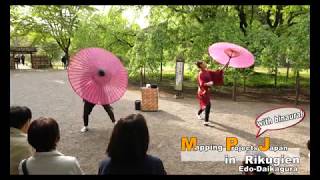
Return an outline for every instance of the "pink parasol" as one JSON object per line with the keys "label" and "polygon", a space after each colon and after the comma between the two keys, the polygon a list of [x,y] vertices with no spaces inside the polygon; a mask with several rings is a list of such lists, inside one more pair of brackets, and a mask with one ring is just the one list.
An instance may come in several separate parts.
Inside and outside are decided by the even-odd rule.
{"label": "pink parasol", "polygon": [[212,58],[221,64],[226,64],[230,61],[229,65],[232,67],[237,68],[246,68],[252,66],[254,63],[254,57],[251,52],[250,52],[246,49],[238,45],[226,42],[220,42],[214,44],[209,47],[209,53]]}
{"label": "pink parasol", "polygon": [[102,105],[106,104],[110,104],[118,100],[123,96],[126,91],[128,83],[128,74],[126,70],[119,59],[114,55],[112,53],[101,48],[86,48],[81,50],[72,57],[70,63],[68,67],[68,75],[69,81],[74,91],[82,98],[92,103]]}

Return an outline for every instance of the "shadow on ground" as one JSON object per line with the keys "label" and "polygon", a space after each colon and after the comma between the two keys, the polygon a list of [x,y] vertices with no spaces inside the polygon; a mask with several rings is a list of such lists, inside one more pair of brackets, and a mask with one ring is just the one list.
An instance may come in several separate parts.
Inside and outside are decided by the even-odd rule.
{"label": "shadow on ground", "polygon": [[183,122],[186,121],[181,118],[175,115],[165,111],[161,110],[158,111],[154,112],[150,112],[138,111],[136,112],[143,114],[147,119],[149,116],[153,119],[166,120],[171,121],[171,120],[175,121],[179,121]]}

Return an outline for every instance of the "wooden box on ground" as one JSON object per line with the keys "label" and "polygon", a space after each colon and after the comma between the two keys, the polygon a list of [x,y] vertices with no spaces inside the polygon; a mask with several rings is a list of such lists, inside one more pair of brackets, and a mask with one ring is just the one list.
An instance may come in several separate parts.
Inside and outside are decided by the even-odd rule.
{"label": "wooden box on ground", "polygon": [[141,108],[142,111],[158,111],[158,88],[150,88],[142,87],[141,90],[142,95]]}

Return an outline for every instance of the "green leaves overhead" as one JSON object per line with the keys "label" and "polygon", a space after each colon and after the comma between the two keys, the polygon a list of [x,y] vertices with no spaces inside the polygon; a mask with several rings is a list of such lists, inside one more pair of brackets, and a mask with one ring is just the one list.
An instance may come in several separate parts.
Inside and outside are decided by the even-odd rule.
{"label": "green leaves overhead", "polygon": [[[189,5],[175,5],[161,6],[151,6],[148,16],[149,26],[143,29],[136,22],[130,21],[124,15],[127,10],[133,11],[132,17],[138,17],[143,12],[144,6],[111,6],[109,11],[99,11],[91,6],[10,6],[10,37],[12,42],[35,44],[47,43],[51,44],[55,41],[60,50],[65,52],[69,50],[73,53],[84,47],[101,47],[109,50],[122,58],[132,73],[138,73],[137,68],[146,67],[148,71],[159,72],[161,65],[174,63],[177,56],[182,56],[190,67],[196,69],[192,63],[200,58],[210,62],[211,58],[208,54],[208,48],[211,44],[222,41],[236,43],[248,49],[255,55],[256,65],[261,65],[271,68],[283,64],[283,59],[288,59],[295,69],[307,68],[309,64],[309,28],[310,21],[309,6],[277,5],[200,5],[193,6]],[[39,45],[43,48],[47,45]]]}
{"label": "green leaves overhead", "polygon": [[[54,40],[56,44],[60,49],[62,51],[68,56],[71,43],[71,39],[74,37],[74,33],[79,26],[80,21],[79,18],[80,14],[88,12],[93,10],[92,8],[85,6],[63,6],[65,5],[53,6],[54,5],[46,6],[42,5],[40,6],[11,6],[12,14],[13,14],[12,21],[12,25],[14,30],[17,34],[14,36],[32,36],[35,38],[30,42],[39,42],[40,50],[44,50],[49,57],[53,58],[58,57],[59,52],[57,51],[55,47],[53,48],[52,40]],[[51,50],[55,51],[54,55],[50,52]],[[15,13],[16,10],[19,13]],[[52,44],[49,47],[48,44]],[[29,44],[32,45],[33,43]]]}

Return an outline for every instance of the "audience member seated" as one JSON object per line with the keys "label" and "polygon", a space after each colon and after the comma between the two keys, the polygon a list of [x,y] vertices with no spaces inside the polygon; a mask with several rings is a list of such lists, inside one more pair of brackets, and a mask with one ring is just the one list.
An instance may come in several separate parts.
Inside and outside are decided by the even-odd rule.
{"label": "audience member seated", "polygon": [[310,138],[307,143],[308,153],[308,170],[307,170],[309,174],[310,172]]}
{"label": "audience member seated", "polygon": [[32,149],[30,145],[28,144],[27,139],[27,134],[28,129],[32,116],[31,110],[27,107],[23,106],[11,106],[10,109],[10,174],[13,175],[17,175],[18,173],[18,166],[21,160],[22,160],[32,155]]}
{"label": "audience member seated", "polygon": [[118,121],[115,126],[113,130],[109,144],[107,148],[106,153],[109,157],[101,162],[99,168],[98,173],[99,175],[118,174],[144,174],[163,175],[167,175],[162,162],[159,158],[147,154],[148,147],[149,143],[149,134],[147,125],[144,117],[140,114],[131,114],[125,118]]}
{"label": "audience member seated", "polygon": [[60,139],[60,132],[58,124],[54,119],[42,117],[33,121],[32,122],[28,130],[28,142],[36,151],[33,156],[30,157],[21,161],[19,165],[19,174],[30,175],[37,175],[44,174],[48,175],[69,174],[83,174],[79,164],[76,158],[71,156],[66,156],[55,149]]}

